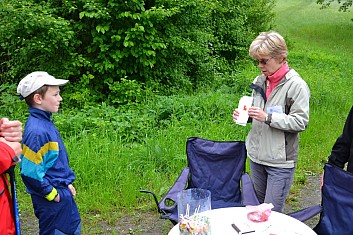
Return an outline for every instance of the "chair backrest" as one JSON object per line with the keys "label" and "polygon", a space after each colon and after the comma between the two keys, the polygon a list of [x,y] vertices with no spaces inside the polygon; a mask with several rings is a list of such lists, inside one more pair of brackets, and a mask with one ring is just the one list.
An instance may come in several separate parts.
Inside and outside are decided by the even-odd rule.
{"label": "chair backrest", "polygon": [[244,141],[216,141],[193,137],[187,140],[186,150],[190,175],[188,186],[188,188],[201,188],[210,190],[212,198],[212,209],[234,206],[241,206],[242,204],[241,188],[240,183],[242,174],[244,171],[247,153]]}
{"label": "chair backrest", "polygon": [[330,164],[326,164],[324,168],[324,182],[322,190],[322,203],[323,211],[321,212],[320,219],[318,225],[314,229],[315,232],[320,235],[329,235],[333,234],[346,235],[352,235],[353,233],[353,174],[343,170]]}

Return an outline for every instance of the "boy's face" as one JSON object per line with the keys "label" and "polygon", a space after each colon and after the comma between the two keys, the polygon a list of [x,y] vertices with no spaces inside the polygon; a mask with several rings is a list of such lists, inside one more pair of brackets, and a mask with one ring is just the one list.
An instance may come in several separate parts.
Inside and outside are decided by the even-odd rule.
{"label": "boy's face", "polygon": [[61,100],[62,102],[62,98],[60,95],[60,91],[59,86],[49,86],[47,91],[44,96],[45,97],[40,97],[40,101],[42,101],[35,106],[40,109],[49,112],[54,113],[58,112],[60,104]]}

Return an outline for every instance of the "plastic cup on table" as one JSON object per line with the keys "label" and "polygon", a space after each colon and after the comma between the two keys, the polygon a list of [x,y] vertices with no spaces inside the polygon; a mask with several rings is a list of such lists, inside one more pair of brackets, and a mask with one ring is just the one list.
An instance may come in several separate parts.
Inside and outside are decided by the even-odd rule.
{"label": "plastic cup on table", "polygon": [[179,222],[179,226],[180,234],[184,235],[195,234],[207,235],[210,234],[210,222],[208,217],[203,215],[198,214],[206,211],[211,210],[211,191],[199,188],[192,188],[179,192],[177,197],[177,201]]}

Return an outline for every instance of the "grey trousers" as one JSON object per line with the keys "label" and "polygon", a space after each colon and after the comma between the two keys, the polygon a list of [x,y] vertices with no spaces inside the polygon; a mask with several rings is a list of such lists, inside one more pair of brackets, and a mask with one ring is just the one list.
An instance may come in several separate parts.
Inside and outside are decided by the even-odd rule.
{"label": "grey trousers", "polygon": [[295,168],[281,168],[271,167],[255,163],[250,160],[250,164],[252,179],[256,193],[260,203],[272,203],[274,207],[272,211],[282,212],[283,210],[286,198],[288,195],[293,181]]}

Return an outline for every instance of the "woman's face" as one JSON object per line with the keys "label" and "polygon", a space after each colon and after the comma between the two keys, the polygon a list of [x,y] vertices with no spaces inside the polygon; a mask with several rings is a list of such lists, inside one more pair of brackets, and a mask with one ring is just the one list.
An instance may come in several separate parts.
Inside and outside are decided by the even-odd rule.
{"label": "woman's face", "polygon": [[273,74],[279,69],[281,68],[285,61],[284,57],[276,58],[269,56],[259,56],[259,57],[256,61],[258,64],[259,69],[261,70],[263,75],[267,77]]}

